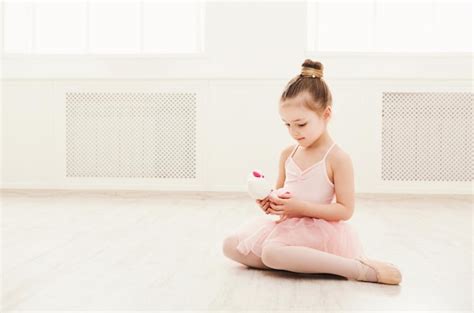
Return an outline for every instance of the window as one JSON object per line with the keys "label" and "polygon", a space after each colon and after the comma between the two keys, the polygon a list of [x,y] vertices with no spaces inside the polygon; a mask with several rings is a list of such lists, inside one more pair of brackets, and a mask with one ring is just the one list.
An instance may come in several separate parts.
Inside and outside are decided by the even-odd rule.
{"label": "window", "polygon": [[203,34],[204,6],[202,1],[176,1],[128,0],[116,0],[30,1],[17,1],[7,0],[3,2],[4,25],[3,48],[5,54],[81,54],[86,55],[111,54],[193,54],[203,52]]}
{"label": "window", "polygon": [[325,1],[307,1],[307,49],[312,52],[388,52],[403,53],[472,52],[472,1],[468,0],[391,0]]}

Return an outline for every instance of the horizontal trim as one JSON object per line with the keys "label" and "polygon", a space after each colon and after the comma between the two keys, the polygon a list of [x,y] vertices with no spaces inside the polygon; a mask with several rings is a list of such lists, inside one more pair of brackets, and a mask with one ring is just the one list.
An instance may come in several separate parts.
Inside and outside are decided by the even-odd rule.
{"label": "horizontal trim", "polygon": [[[106,190],[135,191],[143,192],[145,191],[168,192],[224,192],[241,193],[243,197],[248,197],[247,186],[224,186],[214,185],[206,187],[198,185],[191,185],[159,186],[151,184],[142,184],[138,185],[126,184],[119,185],[105,184],[77,184],[73,185],[67,184],[21,183],[5,183],[0,186],[0,192],[12,192],[22,190],[75,190],[108,191]],[[397,194],[412,195],[432,195],[436,196],[447,195],[452,195],[461,197],[464,199],[470,199],[472,193],[471,191],[470,184],[466,183],[466,186],[459,187],[451,186],[447,186],[435,188],[430,187],[422,188],[415,188],[411,187],[397,188],[390,187],[380,188],[358,188],[368,190],[366,191],[355,192],[355,196],[382,195],[388,196]]]}
{"label": "horizontal trim", "polygon": [[[77,79],[130,79],[195,80],[240,79],[281,80],[288,80],[297,74],[302,57],[287,59],[283,63],[280,55],[273,55],[263,63],[257,65],[258,60],[246,58],[237,63],[233,59],[212,61],[206,53],[198,56],[178,57],[171,55],[167,58],[124,56],[109,57],[105,56],[65,56],[5,57],[3,61],[3,79],[45,79],[54,80]],[[310,55],[305,57],[322,62],[326,69],[323,77],[329,80],[342,79],[352,80],[357,79],[373,80],[377,79],[396,80],[472,80],[472,65],[474,61],[474,55],[458,55],[406,56],[397,55],[365,55],[341,56]],[[271,64],[280,64],[277,68]]]}
{"label": "horizontal trim", "polygon": [[[3,59],[14,58],[25,58],[29,59],[42,58],[75,58],[94,59],[123,58],[127,59],[131,58],[140,59],[149,59],[174,58],[178,59],[185,58],[204,58],[209,57],[209,52],[196,52],[194,53],[152,53],[130,54],[123,54],[119,53],[115,54],[67,54],[57,53],[59,54],[37,53],[32,54],[26,53],[3,53]],[[469,58],[473,58],[473,52],[422,52],[418,53],[408,52],[403,53],[399,52],[345,52],[339,51],[327,52],[305,51],[305,56],[311,57],[342,58],[365,57],[369,58],[376,57],[386,57],[391,58],[404,57],[424,58],[428,57],[451,58],[465,57]]]}

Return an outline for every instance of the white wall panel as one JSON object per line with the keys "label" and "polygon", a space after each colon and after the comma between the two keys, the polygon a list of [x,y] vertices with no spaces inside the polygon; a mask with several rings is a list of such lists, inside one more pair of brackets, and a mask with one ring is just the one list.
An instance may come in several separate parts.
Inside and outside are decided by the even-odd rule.
{"label": "white wall panel", "polygon": [[[206,54],[196,57],[139,58],[131,57],[88,57],[77,59],[64,56],[24,59],[18,58],[5,58],[2,78],[2,187],[7,188],[82,188],[184,190],[244,191],[248,172],[257,167],[264,171],[273,186],[277,177],[278,161],[281,149],[293,143],[278,115],[277,102],[286,82],[299,72],[301,64],[307,56],[320,61],[325,65],[325,78],[334,94],[334,115],[329,128],[334,139],[353,159],[357,192],[452,193],[471,193],[471,183],[461,182],[398,183],[381,181],[381,128],[382,93],[388,91],[471,91],[472,55],[439,55],[419,57],[405,55],[390,57],[378,54],[364,55],[316,55],[306,54],[305,7],[304,2],[288,3],[223,3],[211,2],[206,5]],[[189,88],[199,93],[199,178],[193,185],[177,180],[164,182],[151,179],[91,179],[66,177],[66,127],[65,92],[90,91],[150,92],[158,89],[181,90]]]}

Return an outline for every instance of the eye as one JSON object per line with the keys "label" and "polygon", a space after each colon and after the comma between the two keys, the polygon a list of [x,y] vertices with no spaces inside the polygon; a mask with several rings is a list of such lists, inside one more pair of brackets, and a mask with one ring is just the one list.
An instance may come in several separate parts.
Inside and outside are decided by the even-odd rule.
{"label": "eye", "polygon": [[304,127],[307,123],[303,123],[305,124],[300,124],[297,126],[301,127]]}
{"label": "eye", "polygon": [[285,124],[285,126],[289,127],[290,125],[289,124]]}

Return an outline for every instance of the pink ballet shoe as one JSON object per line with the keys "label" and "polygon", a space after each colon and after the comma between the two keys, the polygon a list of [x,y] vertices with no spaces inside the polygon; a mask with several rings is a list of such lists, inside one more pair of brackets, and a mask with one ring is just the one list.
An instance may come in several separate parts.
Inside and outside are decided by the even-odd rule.
{"label": "pink ballet shoe", "polygon": [[[371,268],[376,272],[377,278],[377,283],[396,285],[400,284],[402,277],[400,270],[394,265],[390,263],[373,260],[370,260],[366,258],[356,258],[357,260]],[[358,279],[356,280],[367,281],[366,274],[368,269],[366,267],[359,275]]]}

